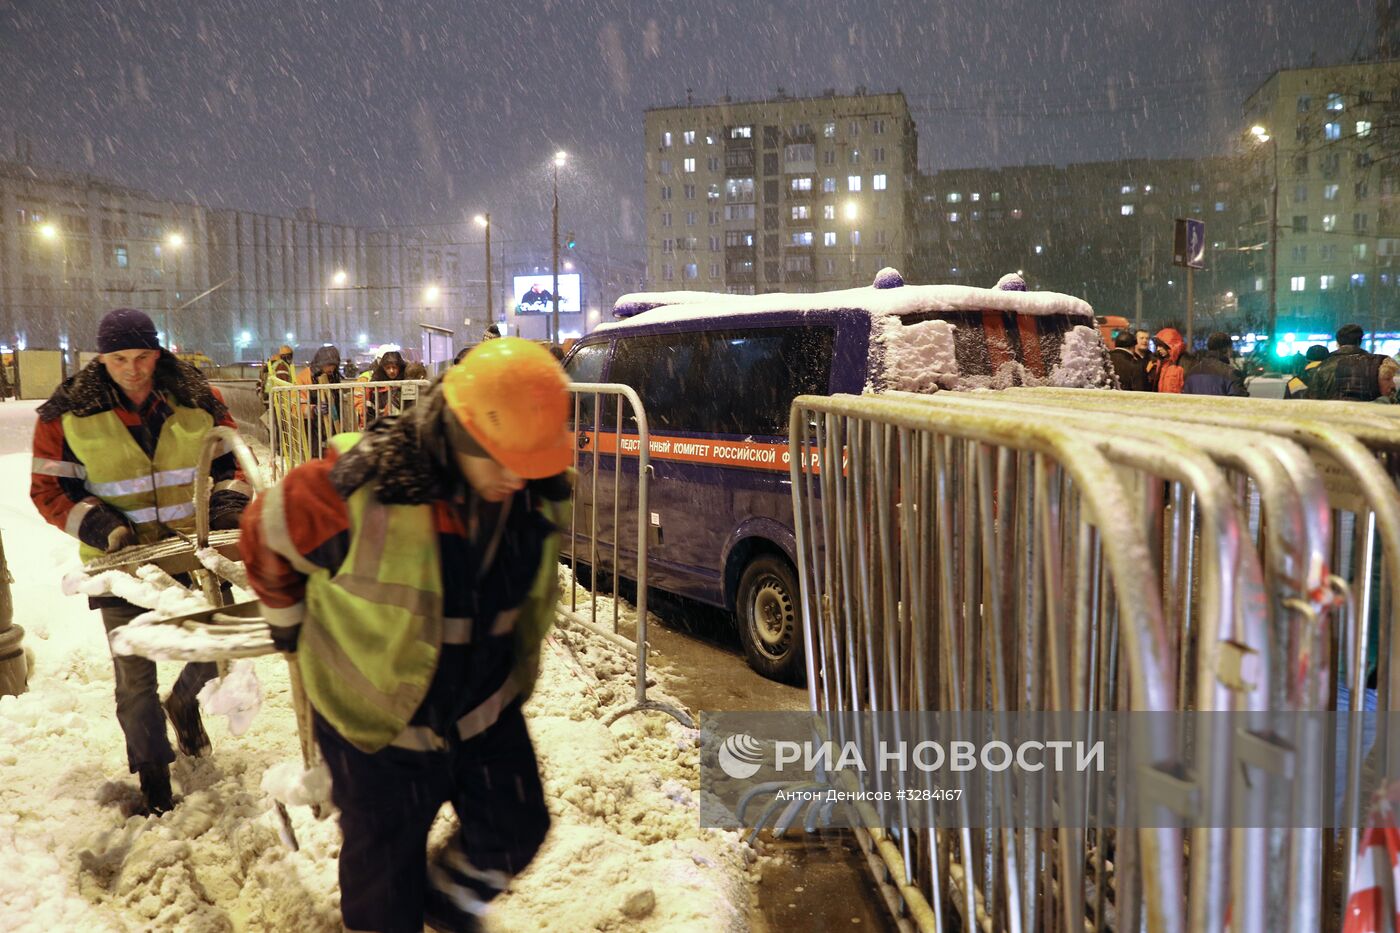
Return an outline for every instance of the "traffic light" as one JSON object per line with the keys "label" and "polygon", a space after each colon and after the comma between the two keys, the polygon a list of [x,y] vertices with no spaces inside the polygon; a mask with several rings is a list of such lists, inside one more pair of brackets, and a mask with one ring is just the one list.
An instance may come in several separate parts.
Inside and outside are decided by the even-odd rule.
{"label": "traffic light", "polygon": [[576,239],[574,234],[571,232],[565,237],[565,248],[571,250],[575,248],[576,244]]}

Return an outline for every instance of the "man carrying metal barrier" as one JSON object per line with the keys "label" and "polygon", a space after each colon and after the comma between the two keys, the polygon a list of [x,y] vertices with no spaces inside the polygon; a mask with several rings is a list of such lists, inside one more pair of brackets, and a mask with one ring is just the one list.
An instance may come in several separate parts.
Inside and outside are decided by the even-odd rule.
{"label": "man carrying metal barrier", "polygon": [[[531,861],[548,831],[549,819],[534,752],[521,709],[537,674],[541,641],[554,616],[558,584],[559,529],[567,523],[573,444],[566,428],[570,402],[565,373],[544,349],[519,338],[504,338],[476,347],[407,413],[378,420],[363,434],[334,437],[326,457],[299,466],[247,510],[241,543],[252,585],[264,603],[275,643],[295,654],[315,716],[314,731],[331,773],[344,839],[340,857],[341,910],[348,929],[420,930],[426,917],[436,929],[475,930],[487,903]],[[426,861],[427,833],[442,803],[451,801],[462,824],[439,864]]]}
{"label": "man carrying metal barrier", "polygon": [[[62,384],[39,410],[33,445],[32,501],[46,520],[77,538],[85,560],[132,545],[188,535],[194,528],[193,488],[203,435],[215,424],[237,429],[219,393],[194,366],[178,360],[160,345],[153,321],[138,309],[115,309],[102,318],[98,333],[99,358]],[[196,694],[216,674],[213,662],[185,666],[162,710],[157,694],[156,664],[144,658],[114,656],[117,716],[126,738],[129,769],[139,774],[144,809],[155,815],[173,808],[169,766],[174,758],[166,732],[165,717],[172,719],[181,753],[194,757],[206,753],[211,745],[201,723]],[[229,452],[214,459],[210,471],[215,483],[210,499],[211,524],[216,528],[234,528],[251,493]],[[100,610],[108,633],[146,611],[119,598],[91,597],[89,606]]]}

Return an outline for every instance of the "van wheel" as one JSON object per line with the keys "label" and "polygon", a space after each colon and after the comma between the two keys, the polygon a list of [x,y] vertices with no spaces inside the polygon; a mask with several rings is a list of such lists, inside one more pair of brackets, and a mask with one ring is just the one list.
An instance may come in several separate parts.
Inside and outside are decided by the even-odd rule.
{"label": "van wheel", "polygon": [[765,553],[747,564],[740,580],[736,601],[740,638],[749,665],[765,678],[800,685],[805,679],[805,657],[803,647],[799,587],[795,571],[785,558]]}

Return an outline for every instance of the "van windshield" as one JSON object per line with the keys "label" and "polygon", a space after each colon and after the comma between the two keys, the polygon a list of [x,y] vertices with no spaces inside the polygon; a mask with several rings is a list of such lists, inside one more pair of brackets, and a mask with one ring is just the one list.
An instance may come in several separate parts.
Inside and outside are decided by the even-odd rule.
{"label": "van windshield", "polygon": [[790,404],[796,395],[828,392],[834,339],[832,327],[801,326],[795,327],[734,329],[632,337],[618,341],[609,380],[634,387],[645,405],[651,430],[740,435],[786,436]]}

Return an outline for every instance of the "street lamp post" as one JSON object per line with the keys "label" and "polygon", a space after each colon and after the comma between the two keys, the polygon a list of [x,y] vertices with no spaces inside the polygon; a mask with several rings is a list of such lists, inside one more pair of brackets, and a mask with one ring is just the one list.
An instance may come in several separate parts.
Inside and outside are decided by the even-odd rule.
{"label": "street lamp post", "polygon": [[558,178],[559,168],[564,165],[567,157],[565,152],[560,151],[555,154],[553,162],[552,242],[552,300],[553,304],[552,319],[553,343],[558,346],[561,342],[560,335],[560,325],[558,267],[559,263],[559,221]]}
{"label": "street lamp post", "polygon": [[1277,139],[1271,136],[1262,125],[1254,125],[1250,132],[1259,142],[1270,144],[1272,152],[1272,172],[1270,198],[1271,202],[1269,224],[1270,272],[1268,319],[1267,333],[1271,349],[1276,345],[1274,341],[1277,317],[1278,243],[1279,235],[1279,175]]}
{"label": "street lamp post", "polygon": [[[167,297],[164,312],[164,329],[166,343],[172,350],[178,346],[173,333],[173,302],[178,299],[180,288],[180,264],[177,256],[176,261],[176,284],[174,298]],[[174,253],[180,251],[184,245],[184,237],[178,232],[172,232],[165,237],[165,246]],[[162,267],[164,267],[165,255],[162,251]]]}
{"label": "street lamp post", "polygon": [[[475,221],[485,229],[485,278],[486,304],[488,327],[494,323],[494,310],[492,286],[491,220],[491,213],[487,212],[482,215],[477,215]],[[557,188],[556,190],[556,237],[557,235]]]}
{"label": "street lamp post", "polygon": [[849,200],[844,207],[844,215],[849,223],[848,236],[850,243],[850,273],[852,281],[852,287],[860,286],[856,263],[856,229],[854,225],[859,215],[858,204],[853,200]]}

